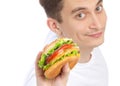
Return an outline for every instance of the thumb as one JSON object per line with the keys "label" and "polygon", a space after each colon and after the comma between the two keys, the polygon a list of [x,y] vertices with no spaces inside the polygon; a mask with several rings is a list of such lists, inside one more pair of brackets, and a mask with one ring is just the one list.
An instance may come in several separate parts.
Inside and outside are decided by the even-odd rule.
{"label": "thumb", "polygon": [[61,77],[67,80],[69,75],[70,71],[69,63],[68,63],[64,65],[62,69]]}

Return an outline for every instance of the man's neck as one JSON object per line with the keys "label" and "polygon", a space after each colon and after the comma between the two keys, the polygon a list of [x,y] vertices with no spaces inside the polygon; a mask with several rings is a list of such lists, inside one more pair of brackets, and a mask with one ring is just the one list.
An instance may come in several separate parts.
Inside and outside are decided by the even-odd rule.
{"label": "man's neck", "polygon": [[90,61],[91,57],[91,53],[93,49],[87,49],[83,48],[85,49],[80,49],[80,54],[81,54],[80,58],[79,63],[86,63]]}

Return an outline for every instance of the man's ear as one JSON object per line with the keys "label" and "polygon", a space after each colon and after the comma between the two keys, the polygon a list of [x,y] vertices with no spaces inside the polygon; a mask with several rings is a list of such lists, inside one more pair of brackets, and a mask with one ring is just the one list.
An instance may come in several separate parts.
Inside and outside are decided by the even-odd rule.
{"label": "man's ear", "polygon": [[58,35],[62,34],[61,33],[60,29],[59,28],[58,23],[55,19],[51,18],[48,18],[47,20],[47,24],[51,31],[52,30],[54,32]]}

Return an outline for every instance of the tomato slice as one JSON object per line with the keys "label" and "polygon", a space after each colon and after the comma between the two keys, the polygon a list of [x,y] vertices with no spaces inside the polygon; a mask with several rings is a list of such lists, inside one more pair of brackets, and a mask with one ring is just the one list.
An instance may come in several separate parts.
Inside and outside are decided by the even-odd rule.
{"label": "tomato slice", "polygon": [[64,52],[64,50],[72,47],[72,45],[70,44],[65,44],[63,45],[54,52],[53,54],[48,57],[47,57],[46,61],[47,65],[52,59],[53,61],[53,57],[54,58],[60,53]]}

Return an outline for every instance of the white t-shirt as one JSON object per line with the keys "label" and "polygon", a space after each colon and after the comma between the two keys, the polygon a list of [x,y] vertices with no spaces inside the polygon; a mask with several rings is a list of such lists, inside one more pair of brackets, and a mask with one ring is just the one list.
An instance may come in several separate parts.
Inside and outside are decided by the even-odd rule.
{"label": "white t-shirt", "polygon": [[[103,57],[103,56],[100,51],[99,48],[95,48],[92,52],[92,57],[88,63],[77,63],[74,68],[70,71],[70,74],[68,79],[67,86],[108,86],[108,73],[106,63]],[[30,72],[30,73],[27,78],[24,86],[37,86],[36,84],[35,71],[34,66],[33,66]],[[47,39],[51,39],[52,40],[47,40],[45,44],[49,43],[50,42],[56,38],[55,34],[51,32],[48,35]]]}

